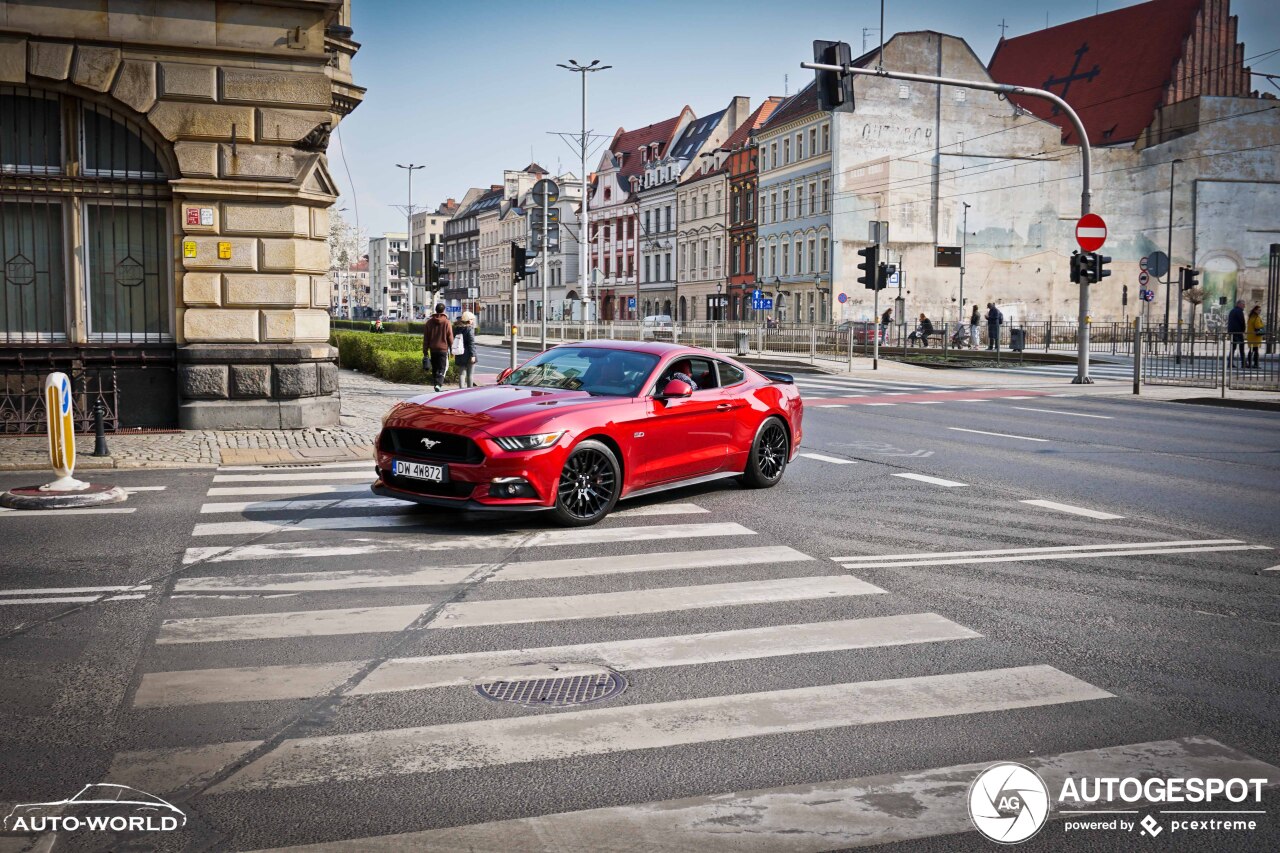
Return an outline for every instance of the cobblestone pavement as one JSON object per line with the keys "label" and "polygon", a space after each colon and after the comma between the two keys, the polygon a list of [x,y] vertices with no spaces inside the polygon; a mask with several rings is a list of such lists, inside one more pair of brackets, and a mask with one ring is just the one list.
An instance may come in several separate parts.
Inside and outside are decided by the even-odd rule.
{"label": "cobblestone pavement", "polygon": [[[350,370],[340,371],[341,414],[338,426],[296,430],[178,431],[169,433],[108,434],[109,457],[90,457],[95,442],[91,435],[77,437],[77,469],[193,467],[239,464],[358,459],[369,459],[382,415],[397,400],[423,392],[423,386],[388,382]],[[35,470],[47,468],[47,440],[43,435],[18,437],[0,437],[0,470]]]}

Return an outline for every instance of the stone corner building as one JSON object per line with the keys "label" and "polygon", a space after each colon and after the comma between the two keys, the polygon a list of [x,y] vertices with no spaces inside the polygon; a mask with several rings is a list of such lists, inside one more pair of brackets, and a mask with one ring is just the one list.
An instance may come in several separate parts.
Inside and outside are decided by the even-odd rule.
{"label": "stone corner building", "polygon": [[104,0],[59,4],[0,0],[0,432],[41,430],[40,379],[58,369],[74,377],[78,421],[86,427],[95,400],[105,401],[110,427],[297,428],[338,423],[336,352],[328,345],[328,210],[337,195],[324,155],[330,132],[362,100],[363,90],[351,82],[350,61],[359,46],[351,40],[349,0],[277,0],[156,3]]}

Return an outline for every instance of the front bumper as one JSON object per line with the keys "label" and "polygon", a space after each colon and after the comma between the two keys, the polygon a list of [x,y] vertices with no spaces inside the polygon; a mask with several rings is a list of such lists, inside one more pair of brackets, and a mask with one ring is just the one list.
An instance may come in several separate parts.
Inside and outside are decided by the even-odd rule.
{"label": "front bumper", "polygon": [[[561,445],[543,450],[520,452],[497,451],[489,447],[485,448],[487,455],[481,461],[471,462],[424,459],[415,455],[400,455],[383,449],[383,443],[379,439],[375,455],[377,480],[371,489],[377,494],[427,505],[475,510],[512,511],[533,511],[549,509],[553,506],[560,473],[568,450]],[[448,484],[437,485],[395,476],[392,472],[394,458],[416,461],[444,463],[448,466]],[[498,497],[489,493],[494,480],[517,478],[526,482],[537,496],[531,497]]]}

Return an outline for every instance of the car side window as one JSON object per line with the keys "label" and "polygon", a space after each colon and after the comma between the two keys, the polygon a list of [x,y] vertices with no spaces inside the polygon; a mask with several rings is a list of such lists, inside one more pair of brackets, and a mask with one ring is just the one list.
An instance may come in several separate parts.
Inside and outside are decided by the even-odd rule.
{"label": "car side window", "polygon": [[733,386],[745,380],[745,372],[741,369],[735,366],[722,362],[717,361],[716,364],[718,370],[720,386],[724,387]]}
{"label": "car side window", "polygon": [[715,369],[711,360],[700,358],[688,358],[692,368],[692,376],[697,390],[713,389],[719,386]]}

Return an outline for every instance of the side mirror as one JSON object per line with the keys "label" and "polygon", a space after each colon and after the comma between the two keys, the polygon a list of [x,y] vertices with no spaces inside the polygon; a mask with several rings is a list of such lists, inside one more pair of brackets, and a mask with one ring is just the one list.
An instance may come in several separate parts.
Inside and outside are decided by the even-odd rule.
{"label": "side mirror", "polygon": [[498,384],[502,383],[513,373],[513,369],[509,367],[501,371],[496,380]]}
{"label": "side mirror", "polygon": [[687,383],[681,380],[673,379],[667,382],[658,396],[662,399],[685,398],[690,397],[693,392],[692,387]]}

